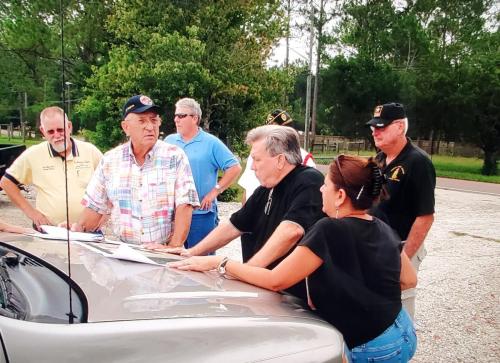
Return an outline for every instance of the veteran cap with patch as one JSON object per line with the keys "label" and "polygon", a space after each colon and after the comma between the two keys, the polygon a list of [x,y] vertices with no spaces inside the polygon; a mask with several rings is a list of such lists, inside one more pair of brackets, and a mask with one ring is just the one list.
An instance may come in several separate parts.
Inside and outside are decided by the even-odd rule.
{"label": "veteran cap with patch", "polygon": [[269,114],[268,115],[266,119],[266,124],[273,124],[282,125],[280,126],[288,125],[293,122],[293,120],[291,116],[285,111],[280,109],[276,109]]}
{"label": "veteran cap with patch", "polygon": [[376,128],[381,128],[385,127],[390,124],[395,120],[404,119],[406,116],[405,110],[403,105],[399,103],[387,103],[385,104],[376,106],[374,112],[372,119],[365,124],[368,126],[372,126]]}
{"label": "veteran cap with patch", "polygon": [[155,105],[151,98],[147,96],[143,95],[136,95],[128,99],[123,108],[123,116],[124,120],[129,113],[142,113],[147,111],[151,111],[155,112],[159,114],[161,110],[159,106]]}

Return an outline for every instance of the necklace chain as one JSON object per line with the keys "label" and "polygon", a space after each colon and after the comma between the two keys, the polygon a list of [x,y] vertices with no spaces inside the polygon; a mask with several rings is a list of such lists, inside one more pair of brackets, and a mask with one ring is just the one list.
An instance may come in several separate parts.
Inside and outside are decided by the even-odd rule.
{"label": "necklace chain", "polygon": [[268,214],[269,216],[272,203],[272,196],[274,188],[272,188],[269,193],[267,201],[265,207],[264,211],[267,216]]}

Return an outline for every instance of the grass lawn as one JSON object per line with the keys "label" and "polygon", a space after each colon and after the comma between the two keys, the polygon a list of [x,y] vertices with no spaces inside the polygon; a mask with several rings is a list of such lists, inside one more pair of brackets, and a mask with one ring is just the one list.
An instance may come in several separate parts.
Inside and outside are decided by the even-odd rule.
{"label": "grass lawn", "polygon": [[0,138],[0,144],[25,144],[27,147],[38,144],[39,143],[44,140],[40,139],[26,139],[26,142],[23,143],[23,142],[22,138],[12,138],[9,140],[6,135],[1,135]]}
{"label": "grass lawn", "polygon": [[[481,175],[481,170],[483,163],[482,159],[463,157],[455,157],[439,155],[433,155],[432,158],[433,163],[436,169],[437,176],[457,179],[495,183],[500,184],[500,175],[492,176],[487,176]],[[314,158],[317,164],[329,164],[336,155],[331,153],[324,154],[315,151]],[[14,138],[10,140],[3,134],[0,138],[0,144],[23,144],[22,139],[18,138]],[[27,139],[25,143],[27,147],[39,143],[44,140],[38,139]],[[369,156],[374,155],[373,152],[367,151],[361,151],[358,155],[365,156]],[[356,155],[356,151],[350,153]]]}
{"label": "grass lawn", "polygon": [[433,155],[432,160],[438,176],[458,179],[478,181],[494,183],[500,183],[500,175],[492,176],[487,176],[481,175],[481,171],[483,164],[483,160],[476,158],[456,157],[437,155]]}
{"label": "grass lawn", "polygon": [[[487,176],[481,175],[481,170],[483,163],[483,159],[464,157],[455,157],[439,155],[432,155],[432,161],[435,167],[437,176],[457,179],[495,183],[500,184],[500,175],[492,176]],[[314,156],[316,163],[325,164],[329,164],[336,155],[328,154],[314,153]],[[370,156],[374,154],[371,152],[360,152],[360,156]],[[350,154],[358,154],[354,152]]]}

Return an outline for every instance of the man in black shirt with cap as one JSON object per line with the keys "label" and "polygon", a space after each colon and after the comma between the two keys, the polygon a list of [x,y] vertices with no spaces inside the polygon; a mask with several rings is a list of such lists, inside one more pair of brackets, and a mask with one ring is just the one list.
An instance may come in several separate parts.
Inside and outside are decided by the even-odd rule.
{"label": "man in black shirt with cap", "polygon": [[[381,165],[387,180],[388,199],[381,202],[373,212],[387,221],[390,226],[398,233],[402,241],[405,241],[404,250],[417,270],[426,253],[423,242],[434,221],[434,193],[436,178],[434,166],[428,156],[423,150],[412,144],[410,139],[405,136],[408,129],[408,121],[403,105],[398,103],[387,103],[376,107],[373,118],[366,124],[371,128],[375,144],[380,151],[377,158]],[[402,297],[403,305],[411,316],[414,317],[416,289],[403,290]]]}

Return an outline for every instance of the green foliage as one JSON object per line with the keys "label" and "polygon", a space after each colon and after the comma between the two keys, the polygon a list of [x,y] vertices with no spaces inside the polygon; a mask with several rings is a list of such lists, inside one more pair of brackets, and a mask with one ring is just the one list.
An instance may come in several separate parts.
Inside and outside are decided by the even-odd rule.
{"label": "green foliage", "polygon": [[[288,31],[288,19],[293,28],[299,20],[284,15],[289,2],[275,0],[221,1],[87,0],[63,0],[65,80],[72,83],[64,86],[61,74],[60,0],[3,0],[0,6],[0,121],[18,123],[20,116],[35,128],[40,109],[49,105],[61,105],[62,94],[70,96],[74,126],[85,128],[86,135],[105,150],[124,140],[120,126],[121,108],[126,99],[136,93],[146,93],[164,108],[162,132],[173,132],[173,105],[179,98],[189,96],[201,102],[203,113],[202,126],[222,139],[241,155],[246,155],[247,148],[244,142],[246,131],[263,123],[266,113],[277,107],[286,108],[293,115],[296,129],[303,129],[306,92],[306,66],[299,62],[287,69],[266,67],[272,45]],[[314,21],[322,64],[319,71],[317,130],[324,133],[338,133],[347,136],[368,136],[364,124],[376,104],[393,100],[405,103],[410,121],[410,136],[473,142],[484,150],[483,174],[498,174],[499,118],[499,17],[493,0],[367,0],[343,0],[332,2],[317,1]],[[305,0],[293,0],[290,6],[306,15],[311,3]],[[343,55],[325,61],[325,46]],[[308,30],[302,24],[296,30],[302,33]]]}
{"label": "green foliage", "polygon": [[360,56],[347,59],[340,56],[331,60],[326,69],[321,72],[322,82],[322,90],[319,102],[322,107],[320,107],[319,118],[321,124],[326,124],[336,134],[352,137],[367,135],[368,131],[365,125],[370,118],[373,107],[388,100],[396,100],[400,99],[401,82],[398,74],[394,69],[385,63],[375,61],[369,58],[364,58]]}
{"label": "green foliage", "polygon": [[235,185],[231,185],[231,186],[222,192],[217,198],[218,201],[223,202],[240,202],[241,200],[241,189],[239,186]]}
{"label": "green foliage", "polygon": [[460,80],[458,87],[459,96],[457,102],[459,110],[464,121],[464,127],[461,135],[462,139],[471,141],[482,148],[484,152],[484,163],[482,169],[483,175],[498,175],[498,158],[500,150],[500,98],[500,71],[498,65],[498,61],[500,54],[500,35],[498,31],[490,34],[486,33],[473,44],[472,53],[461,65]]}
{"label": "green foliage", "polygon": [[163,2],[144,0],[139,8],[134,0],[116,2],[106,28],[116,37],[109,53],[109,61],[99,67],[94,68],[94,74],[88,79],[86,99],[79,105],[78,112],[84,120],[97,119],[95,141],[104,146],[117,142],[119,133],[120,109],[127,97],[139,93],[146,93],[161,105],[169,107],[164,114],[166,120],[172,117],[173,104],[181,97],[193,97],[201,103],[203,112],[202,126],[226,140],[242,140],[242,130],[249,129],[262,119],[268,110],[277,104],[281,90],[291,84],[285,72],[265,69],[265,63],[273,43],[283,32],[281,18],[276,14],[280,2],[257,0],[238,2],[231,1]]}
{"label": "green foliage", "polygon": [[[485,156],[483,174],[497,174],[498,144],[500,146],[498,117],[499,111],[499,86],[498,57],[499,53],[498,18],[490,21],[489,28],[485,23],[494,3],[490,0],[418,0],[402,2],[394,2],[390,0],[373,0],[366,2],[351,0],[346,2],[343,21],[340,28],[342,41],[355,49],[355,56],[349,60],[353,64],[367,58],[388,66],[397,76],[393,76],[393,98],[380,98],[380,102],[399,100],[406,105],[410,121],[410,134],[415,136],[436,139],[471,141],[482,148]],[[383,82],[382,78],[370,78],[374,75],[368,68],[368,77],[359,72],[351,75],[351,68],[340,70],[342,77],[332,78],[344,84],[332,84],[334,89],[338,89],[336,101],[324,100],[324,109],[339,113],[338,109],[347,110],[356,109],[360,101],[355,98],[356,90],[361,101],[369,98],[364,110],[368,114],[376,103],[368,107],[372,95],[378,91],[372,89],[377,79]],[[354,114],[342,114],[346,118],[352,115],[352,121],[357,122]],[[358,84],[364,84],[363,89],[357,88]],[[339,67],[335,62],[329,66]],[[323,93],[333,93],[324,89]],[[370,90],[366,94],[362,89]]]}
{"label": "green foliage", "polygon": [[[61,26],[60,1],[52,0],[38,0],[28,1],[4,0],[0,6],[0,75],[2,82],[0,89],[0,118],[8,117],[19,123],[18,110],[21,106],[24,120],[35,126],[41,108],[51,105],[61,105],[63,87],[66,92],[66,98],[71,97],[73,103],[81,96],[80,90],[90,73],[91,66],[99,64],[108,57],[106,43],[109,39],[103,24],[109,13],[109,5],[114,1],[76,0],[63,0],[64,18],[64,47],[65,81],[71,82],[71,92],[68,94],[68,86],[63,84],[61,69]],[[25,92],[28,108],[24,108],[24,96]]]}

